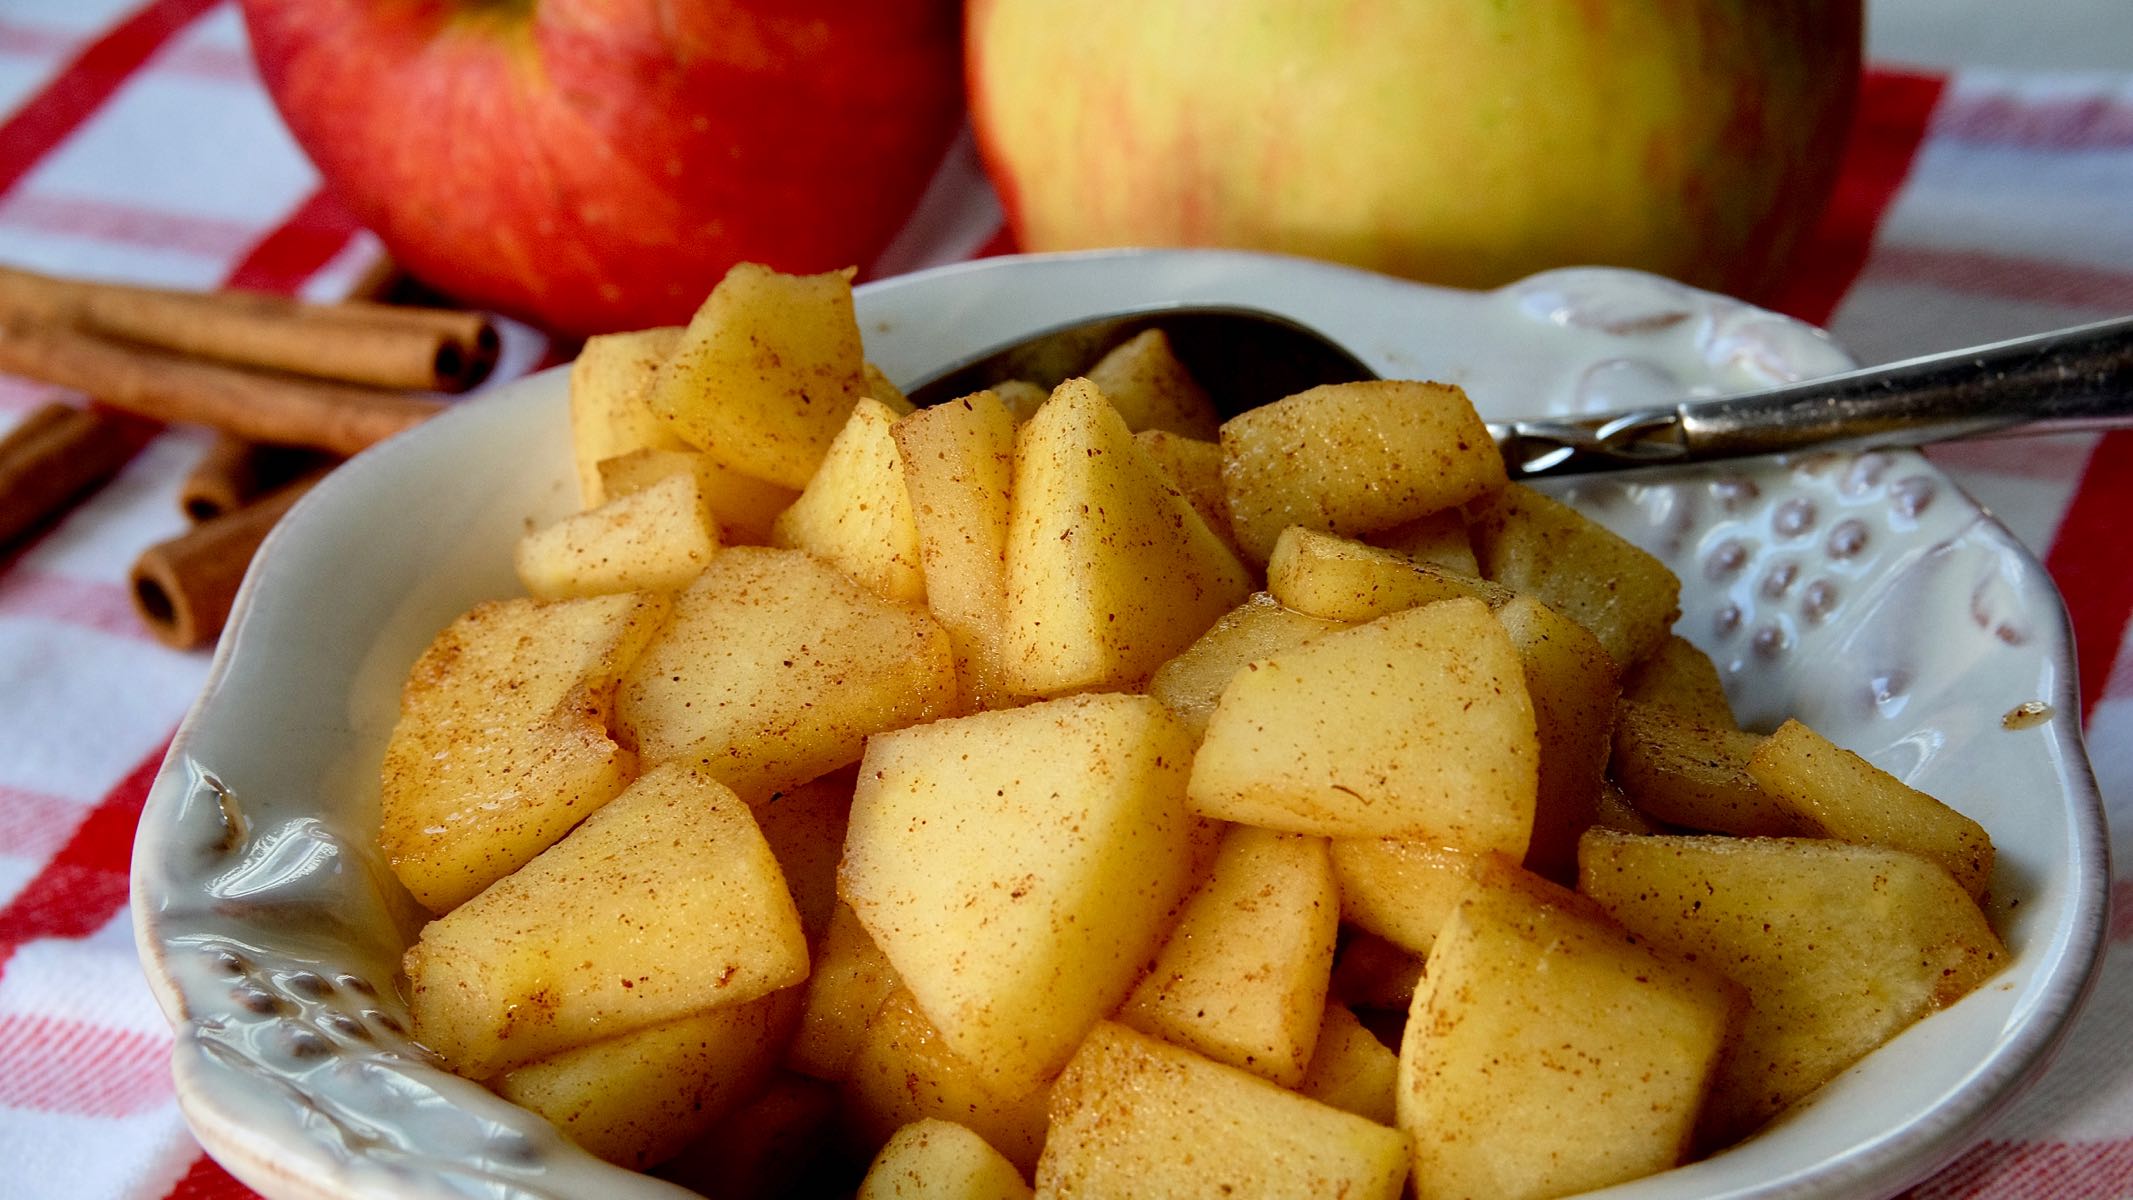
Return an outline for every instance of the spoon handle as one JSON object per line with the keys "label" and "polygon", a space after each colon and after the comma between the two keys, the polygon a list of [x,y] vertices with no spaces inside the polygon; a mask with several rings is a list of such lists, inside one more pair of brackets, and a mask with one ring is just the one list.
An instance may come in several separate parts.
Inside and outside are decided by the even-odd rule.
{"label": "spoon handle", "polygon": [[1641,410],[1571,418],[1517,421],[1491,426],[1514,478],[1699,462],[1812,449],[1914,446],[1944,440],[2096,430],[2133,425],[2133,318],[2119,318],[2060,331],[1891,364],[1747,394]]}

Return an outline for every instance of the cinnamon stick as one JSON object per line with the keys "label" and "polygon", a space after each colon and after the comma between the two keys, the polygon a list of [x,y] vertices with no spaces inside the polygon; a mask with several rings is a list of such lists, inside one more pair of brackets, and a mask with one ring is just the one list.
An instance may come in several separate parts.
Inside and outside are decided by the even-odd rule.
{"label": "cinnamon stick", "polygon": [[319,467],[330,465],[331,458],[319,452],[256,442],[225,433],[218,436],[179,487],[178,498],[182,512],[196,522],[207,521],[238,508]]}
{"label": "cinnamon stick", "polygon": [[432,398],[224,366],[36,322],[17,320],[0,323],[0,372],[19,374],[85,392],[110,405],[164,421],[200,424],[257,441],[309,447],[347,456],[410,427],[442,410],[442,403]]}
{"label": "cinnamon stick", "polygon": [[198,293],[56,278],[0,267],[0,321],[28,321],[63,326],[205,358],[383,388],[462,391],[482,379],[495,364],[499,345],[494,326],[481,314],[449,309],[415,308],[363,301],[317,304],[264,293],[241,291]]}
{"label": "cinnamon stick", "polygon": [[141,439],[124,418],[55,401],[38,409],[0,441],[0,546],[6,545],[65,510],[79,498],[109,480],[137,452]]}
{"label": "cinnamon stick", "polygon": [[219,636],[250,562],[265,537],[288,509],[324,475],[318,470],[250,504],[197,525],[188,532],[145,551],[135,563],[131,577],[135,609],[159,641],[177,649],[190,649],[211,643]]}

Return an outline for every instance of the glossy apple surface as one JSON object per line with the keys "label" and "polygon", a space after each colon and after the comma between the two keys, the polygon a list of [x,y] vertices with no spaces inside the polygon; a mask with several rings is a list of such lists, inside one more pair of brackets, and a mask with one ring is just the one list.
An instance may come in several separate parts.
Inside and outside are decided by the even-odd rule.
{"label": "glossy apple surface", "polygon": [[905,221],[957,128],[962,108],[957,5],[944,0],[242,0],[261,74],[292,131],[333,189],[409,272],[463,301],[521,315],[558,332],[580,334],[684,321],[733,261],[747,258],[799,273],[866,265]]}
{"label": "glossy apple surface", "polygon": [[1215,245],[1277,250],[1342,261],[1436,282],[1487,287],[1554,265],[1598,263],[1640,267],[1750,297],[1766,292],[1821,209],[1833,182],[1857,84],[1862,29],[1859,0],[1684,0],[1619,4],[1559,0],[1115,0],[971,0],[965,23],[971,110],[981,150],[1024,250],[1123,245]]}

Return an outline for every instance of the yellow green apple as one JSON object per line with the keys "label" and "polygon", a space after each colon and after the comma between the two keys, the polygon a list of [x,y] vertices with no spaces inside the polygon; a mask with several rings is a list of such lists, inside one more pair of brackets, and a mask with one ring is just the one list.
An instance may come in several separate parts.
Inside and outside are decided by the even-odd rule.
{"label": "yellow green apple", "polygon": [[1857,87],[1862,27],[1860,0],[1171,0],[1157,5],[1136,0],[973,0],[966,9],[965,46],[972,117],[983,156],[1024,250],[1130,245],[1232,245],[1304,254],[1444,283],[1488,287],[1546,267],[1592,262],[1634,266],[1752,297],[1772,286],[1832,187]]}

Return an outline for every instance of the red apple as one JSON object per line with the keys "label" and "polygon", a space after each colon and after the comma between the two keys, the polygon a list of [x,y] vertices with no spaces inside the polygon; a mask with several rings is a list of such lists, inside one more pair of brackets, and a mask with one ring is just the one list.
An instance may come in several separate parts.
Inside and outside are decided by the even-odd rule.
{"label": "red apple", "polygon": [[971,111],[981,151],[1024,250],[1134,245],[1237,245],[1329,258],[1439,282],[1486,287],[1547,267],[1591,262],[1635,266],[1750,296],[1770,287],[1827,199],[1846,132],[1860,64],[1861,0],[1578,0],[1080,0],[970,0],[965,27]]}
{"label": "red apple", "polygon": [[901,227],[954,135],[962,110],[957,4],[944,0],[242,0],[261,74],[293,133],[336,193],[411,273],[461,300],[525,317],[558,332],[578,335],[684,321],[731,264],[744,258],[798,273],[865,265]]}

